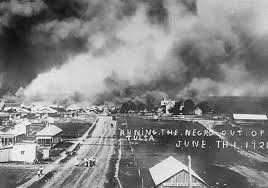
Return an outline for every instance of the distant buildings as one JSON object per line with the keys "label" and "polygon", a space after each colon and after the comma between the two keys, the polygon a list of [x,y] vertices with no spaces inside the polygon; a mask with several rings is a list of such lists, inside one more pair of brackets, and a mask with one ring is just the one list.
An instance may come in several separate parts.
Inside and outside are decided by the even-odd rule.
{"label": "distant buildings", "polygon": [[[50,152],[53,146],[62,141],[61,137],[62,133],[62,130],[54,124],[58,117],[75,117],[86,114],[92,113],[90,110],[94,111],[94,113],[99,113],[100,106],[94,106],[88,111],[75,104],[71,105],[66,108],[56,105],[33,104],[25,105],[18,103],[7,103],[2,100],[0,104],[0,162],[9,162],[16,161],[33,162],[37,159],[41,158],[40,154],[42,153],[42,159],[46,159],[50,157]],[[103,108],[103,112],[109,113],[109,108]]]}
{"label": "distant buildings", "polygon": [[42,118],[44,117],[48,117],[49,114],[56,114],[58,111],[54,109],[49,107],[36,105],[37,106],[33,106],[31,109],[31,113],[36,115]]}
{"label": "distant buildings", "polygon": [[165,109],[164,110],[164,113],[169,114],[170,114],[169,110],[173,108],[175,105],[176,101],[173,101],[169,99],[169,100],[164,99],[164,100],[161,101],[161,108]]}
{"label": "distant buildings", "polygon": [[[173,157],[171,156],[149,169],[149,171],[154,182],[156,188],[169,188],[173,187],[180,188],[185,188],[189,186],[189,177],[190,179],[189,172],[189,168],[185,165]],[[191,171],[192,176],[191,179],[191,183],[192,187],[199,188],[207,188],[208,186],[205,181],[192,170]]]}
{"label": "distant buildings", "polygon": [[73,117],[78,116],[78,111],[79,113],[82,109],[82,108],[75,104],[73,104],[69,106],[66,108],[66,112],[68,116],[69,115]]}

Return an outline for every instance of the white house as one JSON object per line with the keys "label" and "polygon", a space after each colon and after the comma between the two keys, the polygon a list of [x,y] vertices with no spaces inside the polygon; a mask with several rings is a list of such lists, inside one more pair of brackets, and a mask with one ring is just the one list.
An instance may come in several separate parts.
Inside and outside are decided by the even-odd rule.
{"label": "white house", "polygon": [[22,143],[23,136],[26,134],[26,126],[30,123],[26,121],[22,121],[22,122],[16,125],[15,125],[14,129],[10,129],[9,131],[5,132],[0,132],[0,162],[19,161],[29,162],[33,162],[36,158],[36,150],[37,144],[33,143]]}
{"label": "white house", "polygon": [[53,146],[61,141],[61,137],[60,134],[62,131],[63,130],[54,125],[49,125],[40,131],[36,133],[36,140],[39,146],[46,147],[53,147]]}
{"label": "white house", "polygon": [[10,147],[0,148],[0,162],[4,162],[19,161],[33,163],[37,156],[37,144],[33,143],[17,143]]}
{"label": "white house", "polygon": [[168,114],[169,114],[169,110],[174,107],[174,106],[176,102],[177,101],[173,101],[169,99],[169,100],[164,99],[164,100],[161,101],[161,107],[164,107],[165,109],[165,113]]}
{"label": "white house", "polygon": [[0,132],[0,148],[3,147],[10,147],[14,145],[15,143],[23,141],[22,140],[23,135],[26,135],[26,126],[29,124],[22,122],[22,123],[15,125],[14,129],[11,129],[6,132]]}
{"label": "white house", "polygon": [[66,114],[72,116],[73,117],[78,116],[78,112],[79,112],[83,109],[81,107],[75,104],[73,104],[69,106],[66,108]]}

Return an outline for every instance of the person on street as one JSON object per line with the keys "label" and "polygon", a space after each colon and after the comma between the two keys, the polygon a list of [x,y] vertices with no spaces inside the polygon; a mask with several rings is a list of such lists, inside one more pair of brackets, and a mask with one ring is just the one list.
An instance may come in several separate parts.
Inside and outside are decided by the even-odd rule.
{"label": "person on street", "polygon": [[90,165],[91,168],[93,165],[93,159],[91,158],[89,159]]}
{"label": "person on street", "polygon": [[93,158],[92,162],[94,167],[96,164],[96,158]]}
{"label": "person on street", "polygon": [[86,156],[84,159],[84,166],[87,167],[88,167],[88,160]]}
{"label": "person on street", "polygon": [[43,171],[44,169],[42,165],[40,168],[40,175],[43,175]]}

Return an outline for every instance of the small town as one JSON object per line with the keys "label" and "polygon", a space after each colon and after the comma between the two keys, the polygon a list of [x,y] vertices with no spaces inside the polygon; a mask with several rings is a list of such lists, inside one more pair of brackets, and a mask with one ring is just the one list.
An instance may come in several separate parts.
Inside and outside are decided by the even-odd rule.
{"label": "small town", "polygon": [[268,16],[268,0],[60,0],[0,0],[0,188],[268,188]]}
{"label": "small town", "polygon": [[[264,148],[252,145],[249,140],[258,138],[261,143],[266,136],[267,114],[233,114],[216,112],[211,104],[201,105],[188,99],[183,102],[174,101],[163,99],[155,109],[149,109],[138,110],[134,108],[128,109],[125,104],[116,107],[89,105],[81,108],[78,103],[65,106],[37,104],[27,105],[21,103],[1,102],[1,124],[0,137],[1,142],[0,155],[1,165],[0,169],[7,172],[7,177],[11,172],[16,179],[4,181],[4,185],[12,187],[61,187],[82,185],[81,187],[94,185],[94,186],[118,187],[116,186],[129,187],[128,182],[141,178],[142,187],[167,186],[188,186],[190,179],[180,179],[190,173],[192,177],[191,184],[196,186],[211,187],[211,183],[223,188],[232,183],[228,179],[212,180],[201,171],[200,176],[191,168],[192,161],[198,160],[193,152],[197,149],[203,154],[208,148],[212,153],[223,152],[227,148],[231,148],[241,157],[249,159],[248,155],[261,162],[268,159],[264,156],[267,152]],[[187,158],[180,161],[173,157],[180,154],[171,154],[172,148],[183,149]],[[168,143],[172,144],[166,152],[160,155],[154,152]],[[146,146],[157,149],[146,154],[142,147]],[[164,176],[160,174],[164,169],[171,174]],[[249,132],[254,134],[242,136],[241,132]],[[81,178],[69,180],[73,175]],[[137,178],[134,172],[135,168],[139,174]],[[127,172],[131,173],[128,177],[123,174]],[[241,168],[237,173],[245,173]],[[100,175],[100,169],[105,175]],[[244,145],[244,149],[237,146]],[[143,157],[138,156],[141,151]],[[148,159],[148,163],[141,162]],[[158,165],[156,162],[163,159]],[[192,106],[187,105],[191,101]],[[185,110],[185,106],[190,109]],[[89,172],[87,168],[92,168]]]}

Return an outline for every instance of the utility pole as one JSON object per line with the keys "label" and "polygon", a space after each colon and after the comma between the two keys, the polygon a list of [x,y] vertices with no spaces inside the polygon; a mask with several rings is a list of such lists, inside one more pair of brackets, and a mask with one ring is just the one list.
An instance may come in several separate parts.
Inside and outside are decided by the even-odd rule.
{"label": "utility pole", "polygon": [[188,155],[188,166],[189,180],[188,187],[191,188],[192,188],[192,175],[191,162],[191,157],[192,156]]}

